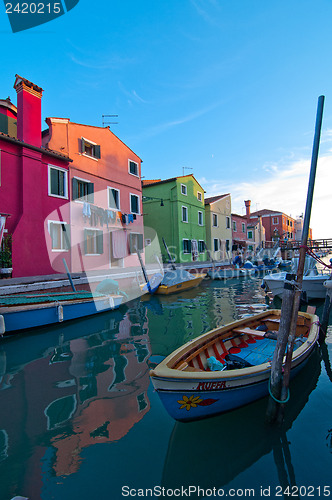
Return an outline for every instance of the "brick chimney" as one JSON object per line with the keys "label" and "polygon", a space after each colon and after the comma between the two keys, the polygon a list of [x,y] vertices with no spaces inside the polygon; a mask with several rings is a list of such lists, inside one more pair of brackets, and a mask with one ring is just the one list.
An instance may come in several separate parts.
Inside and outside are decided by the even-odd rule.
{"label": "brick chimney", "polygon": [[43,89],[28,80],[17,75],[16,76],[14,87],[17,93],[17,138],[29,144],[40,148],[42,143],[41,130],[41,101]]}
{"label": "brick chimney", "polygon": [[245,203],[246,211],[246,215],[248,221],[250,218],[250,210],[251,200],[246,200]]}

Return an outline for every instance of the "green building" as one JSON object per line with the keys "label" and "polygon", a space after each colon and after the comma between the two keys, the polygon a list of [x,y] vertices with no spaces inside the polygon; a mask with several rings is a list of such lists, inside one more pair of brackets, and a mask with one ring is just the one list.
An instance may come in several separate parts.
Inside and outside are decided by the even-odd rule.
{"label": "green building", "polygon": [[205,243],[206,239],[205,218],[204,191],[192,174],[164,180],[143,181],[143,208],[145,243],[145,253],[146,263],[155,261],[154,253],[156,246],[153,242],[159,241],[163,261],[168,263],[168,256],[162,240],[164,238],[174,262],[181,263],[189,263],[206,260]]}

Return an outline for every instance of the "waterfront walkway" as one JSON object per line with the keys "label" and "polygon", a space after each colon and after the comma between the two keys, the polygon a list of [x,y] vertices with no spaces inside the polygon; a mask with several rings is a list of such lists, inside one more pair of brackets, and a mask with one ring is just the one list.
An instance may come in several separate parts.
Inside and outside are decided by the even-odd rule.
{"label": "waterfront walkway", "polygon": [[[64,292],[72,290],[68,276],[65,274],[55,274],[43,276],[35,276],[15,278],[0,279],[0,296],[17,293],[23,293],[47,291],[48,292],[60,290]],[[107,270],[96,270],[85,273],[72,273],[71,277],[74,285],[77,290],[86,290],[94,287],[104,279],[111,279],[118,282],[121,290],[121,282],[130,280],[138,283],[143,283],[144,279],[141,266],[126,268],[118,268]],[[177,269],[180,268],[185,269],[193,273],[207,271],[213,267],[211,261],[174,264]],[[148,264],[146,267],[149,276],[160,271],[160,267],[156,264]],[[219,268],[230,265],[230,260],[215,262],[215,267]],[[170,269],[170,264],[164,264],[163,269]]]}

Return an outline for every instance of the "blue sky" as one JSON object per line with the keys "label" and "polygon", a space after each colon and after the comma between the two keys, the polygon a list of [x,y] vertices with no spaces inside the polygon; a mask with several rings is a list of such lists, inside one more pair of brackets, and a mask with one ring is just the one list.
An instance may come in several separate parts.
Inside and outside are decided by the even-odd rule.
{"label": "blue sky", "polygon": [[331,50],[332,46],[332,2],[328,0],[144,0],[98,1],[80,0],[77,6],[62,17],[36,28],[13,34],[3,6],[0,12],[1,25],[0,34],[3,68],[0,83],[0,98],[10,97],[17,102],[13,85],[16,72],[44,88],[42,108],[43,118],[47,116],[67,117],[76,122],[102,126],[102,114],[118,114],[117,123],[110,129],[143,159],[142,174],[145,178],[164,178],[193,173],[206,191],[206,196],[231,192],[233,212],[244,214],[244,199],[252,199],[252,210],[267,208],[282,211],[294,217],[304,213],[318,96],[326,95],[323,122],[323,127],[311,224],[315,238],[332,237],[332,231],[325,222],[331,220],[332,152],[332,111],[329,92],[332,84]]}

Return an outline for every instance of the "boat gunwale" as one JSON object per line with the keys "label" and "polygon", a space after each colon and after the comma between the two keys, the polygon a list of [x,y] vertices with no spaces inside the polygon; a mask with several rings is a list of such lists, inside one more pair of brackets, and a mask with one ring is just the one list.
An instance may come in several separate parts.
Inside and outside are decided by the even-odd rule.
{"label": "boat gunwale", "polygon": [[[240,326],[256,319],[261,319],[267,316],[276,316],[280,318],[280,309],[271,309],[236,321],[224,326],[216,328],[205,333],[195,339],[188,342],[171,353],[155,368],[150,371],[150,376],[155,379],[161,380],[196,381],[208,379],[231,380],[260,375],[267,371],[270,372],[271,362],[268,362],[257,365],[239,369],[218,371],[184,371],[170,367],[169,363],[176,364],[185,355],[190,346],[193,351],[200,345],[204,346],[202,340],[211,338],[211,340]],[[301,357],[307,355],[317,340],[319,331],[319,319],[317,315],[303,312],[299,312],[299,316],[311,320],[307,337],[304,343],[293,352],[292,361],[292,365],[297,364]]]}

